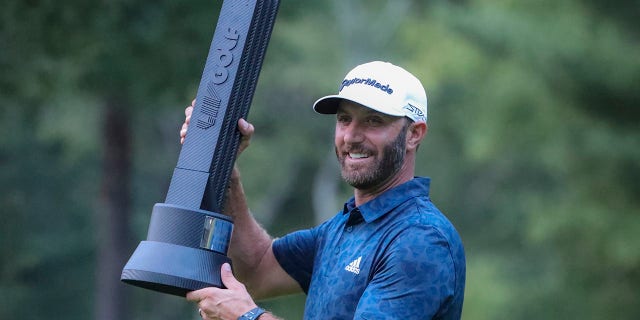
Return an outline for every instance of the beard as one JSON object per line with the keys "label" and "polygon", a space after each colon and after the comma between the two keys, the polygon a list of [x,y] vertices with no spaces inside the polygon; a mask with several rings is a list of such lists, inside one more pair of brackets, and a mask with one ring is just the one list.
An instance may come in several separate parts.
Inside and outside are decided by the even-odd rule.
{"label": "beard", "polygon": [[[336,147],[336,154],[341,167],[342,178],[354,188],[365,190],[373,188],[382,184],[389,179],[399,171],[403,164],[406,151],[406,133],[409,125],[405,125],[401,131],[397,136],[395,140],[384,146],[382,154],[371,166],[357,170],[349,170],[345,165],[345,160],[346,156],[341,156]],[[350,149],[358,149],[357,145]]]}

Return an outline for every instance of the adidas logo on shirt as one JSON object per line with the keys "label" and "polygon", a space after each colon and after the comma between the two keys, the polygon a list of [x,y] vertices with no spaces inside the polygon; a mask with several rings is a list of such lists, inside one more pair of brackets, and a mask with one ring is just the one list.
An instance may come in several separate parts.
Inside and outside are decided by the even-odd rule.
{"label": "adidas logo on shirt", "polygon": [[362,257],[360,256],[355,260],[345,267],[345,270],[353,273],[357,275],[358,274],[360,273],[360,265],[361,259]]}

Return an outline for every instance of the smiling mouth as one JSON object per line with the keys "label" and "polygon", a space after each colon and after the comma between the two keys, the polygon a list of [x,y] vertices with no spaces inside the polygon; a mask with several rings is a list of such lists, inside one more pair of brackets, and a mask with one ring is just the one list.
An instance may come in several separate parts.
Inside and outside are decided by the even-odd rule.
{"label": "smiling mouth", "polygon": [[368,154],[362,153],[348,153],[348,156],[353,159],[361,159],[368,158],[369,156]]}

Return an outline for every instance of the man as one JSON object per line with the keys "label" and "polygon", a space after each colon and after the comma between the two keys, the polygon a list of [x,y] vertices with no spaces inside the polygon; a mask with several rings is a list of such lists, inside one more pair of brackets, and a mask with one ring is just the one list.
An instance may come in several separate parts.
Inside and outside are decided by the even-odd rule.
{"label": "man", "polygon": [[[335,150],[344,180],[354,187],[354,195],[333,218],[314,228],[295,232],[274,241],[258,224],[249,212],[237,168],[232,175],[225,213],[234,218],[234,231],[229,250],[236,274],[242,283],[235,279],[228,265],[222,266],[222,281],[228,289],[207,288],[189,293],[186,298],[197,303],[204,319],[276,319],[273,315],[259,308],[254,300],[302,291],[307,293],[304,319],[460,319],[462,309],[465,279],[465,256],[460,237],[454,227],[428,198],[430,179],[414,177],[417,148],[427,132],[427,98],[421,82],[406,70],[386,62],[375,61],[354,67],[340,84],[339,94],[324,97],[315,102],[313,108],[318,114],[336,114]],[[244,140],[241,151],[247,146],[254,129],[252,125],[241,119],[238,124]],[[192,108],[188,106],[181,135],[184,139]]]}

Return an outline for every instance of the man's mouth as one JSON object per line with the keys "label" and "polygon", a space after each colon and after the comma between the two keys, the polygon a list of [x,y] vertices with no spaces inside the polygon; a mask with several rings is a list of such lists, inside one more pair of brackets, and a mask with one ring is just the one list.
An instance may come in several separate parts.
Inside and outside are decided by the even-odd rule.
{"label": "man's mouth", "polygon": [[353,159],[359,159],[368,158],[369,156],[368,154],[362,153],[350,153],[352,152],[348,153],[349,157]]}

